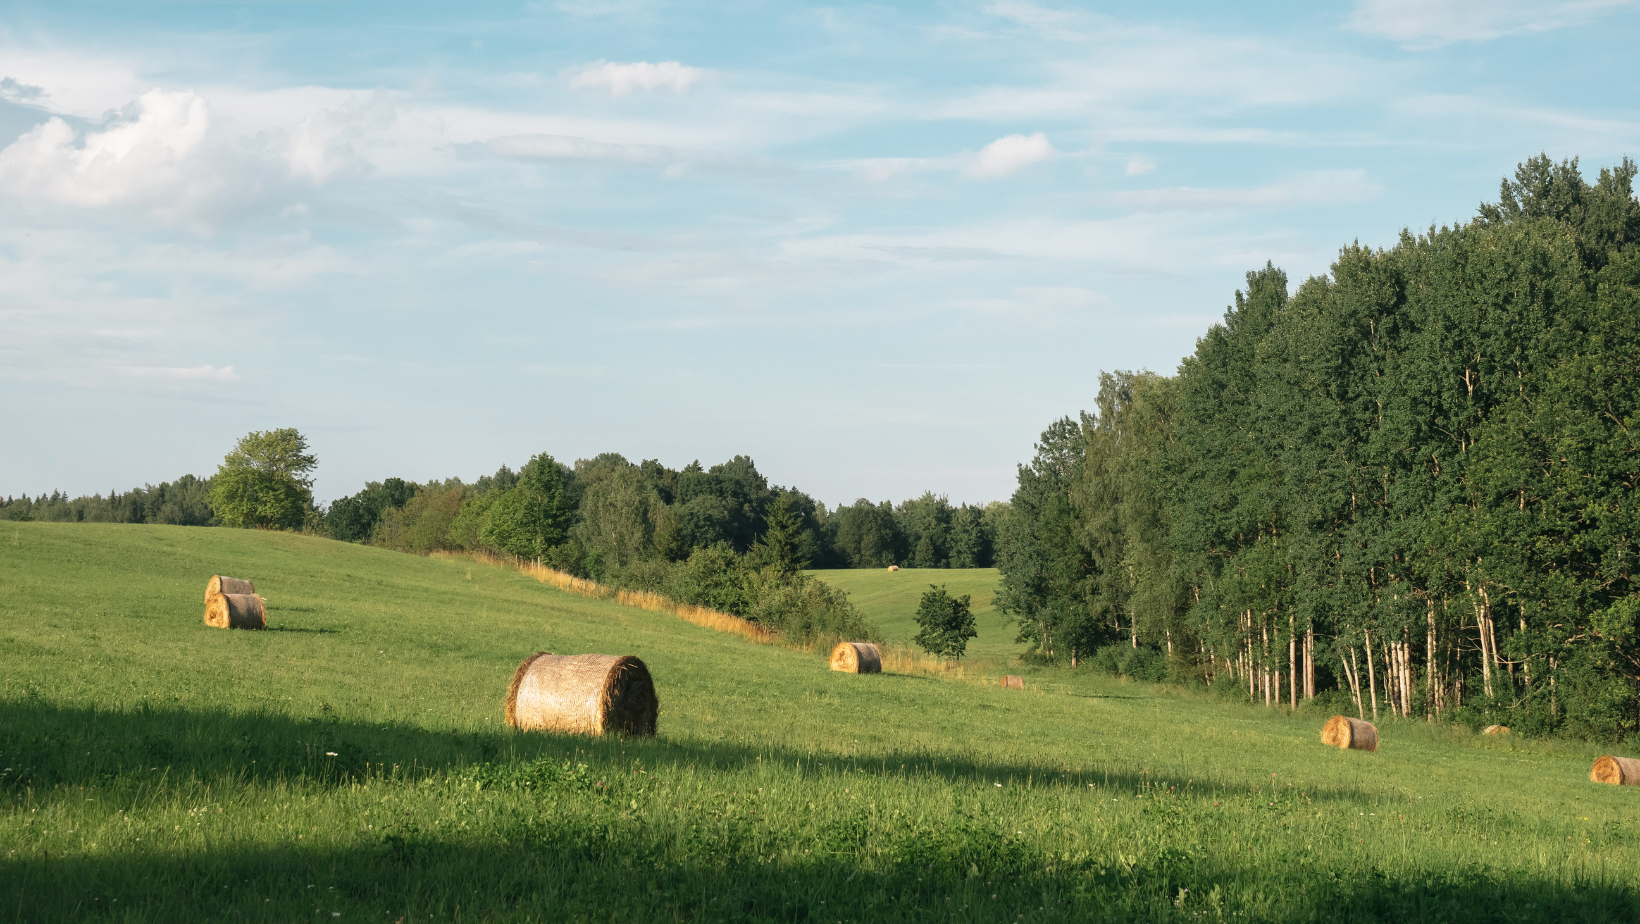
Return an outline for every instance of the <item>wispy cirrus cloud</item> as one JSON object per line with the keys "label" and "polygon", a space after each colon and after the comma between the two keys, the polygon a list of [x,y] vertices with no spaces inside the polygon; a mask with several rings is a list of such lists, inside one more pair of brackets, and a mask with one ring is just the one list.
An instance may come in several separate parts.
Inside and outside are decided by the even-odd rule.
{"label": "wispy cirrus cloud", "polygon": [[705,75],[704,69],[683,65],[679,61],[619,63],[600,61],[580,67],[570,78],[571,88],[603,90],[616,97],[624,97],[640,91],[668,90],[675,94],[684,93]]}
{"label": "wispy cirrus cloud", "polygon": [[1306,173],[1269,184],[1248,188],[1199,188],[1182,186],[1114,192],[1105,195],[1104,199],[1114,205],[1140,211],[1207,211],[1293,208],[1362,202],[1380,195],[1384,188],[1368,182],[1364,170],[1338,170]]}
{"label": "wispy cirrus cloud", "polygon": [[1362,33],[1384,37],[1414,48],[1431,49],[1461,41],[1484,41],[1515,34],[1541,32],[1588,22],[1613,12],[1640,9],[1640,4],[1632,0],[1573,0],[1569,2],[1535,2],[1531,0],[1358,0],[1346,23],[1348,28]]}

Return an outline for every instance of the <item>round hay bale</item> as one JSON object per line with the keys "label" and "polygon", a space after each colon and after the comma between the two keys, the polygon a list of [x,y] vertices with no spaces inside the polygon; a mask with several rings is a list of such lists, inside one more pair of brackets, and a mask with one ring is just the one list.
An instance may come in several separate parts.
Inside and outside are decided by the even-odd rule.
{"label": "round hay bale", "polygon": [[1003,675],[1001,685],[1005,689],[1016,689],[1023,690],[1024,686],[1023,677],[1015,675]]}
{"label": "round hay bale", "polygon": [[236,629],[266,629],[265,600],[256,594],[219,593],[208,598],[204,618],[205,624],[214,627]]}
{"label": "round hay bale", "polygon": [[844,642],[838,644],[831,653],[829,661],[831,671],[855,673],[881,673],[881,652],[877,645],[870,643],[856,643]]}
{"label": "round hay bale", "polygon": [[638,657],[591,654],[559,656],[542,651],[526,659],[517,669],[506,698],[505,717],[507,724],[519,730],[544,730],[597,736],[612,733],[633,736],[653,736],[656,732],[658,701],[651,675]]}
{"label": "round hay bale", "polygon": [[1321,739],[1324,744],[1345,749],[1376,751],[1378,740],[1376,729],[1372,723],[1343,716],[1334,716],[1326,722],[1321,734]]}
{"label": "round hay bale", "polygon": [[887,569],[888,572],[896,572],[900,570],[899,566],[895,565],[890,565]]}
{"label": "round hay bale", "polygon": [[217,575],[213,575],[208,582],[205,594],[205,600],[208,604],[212,596],[219,594],[255,594],[255,589],[252,581]]}
{"label": "round hay bale", "polygon": [[1481,733],[1484,735],[1507,735],[1511,734],[1510,730],[1507,726],[1497,725],[1491,725],[1484,728]]}
{"label": "round hay bale", "polygon": [[1609,756],[1599,757],[1594,763],[1589,777],[1593,782],[1617,785],[1640,786],[1640,760],[1632,758]]}

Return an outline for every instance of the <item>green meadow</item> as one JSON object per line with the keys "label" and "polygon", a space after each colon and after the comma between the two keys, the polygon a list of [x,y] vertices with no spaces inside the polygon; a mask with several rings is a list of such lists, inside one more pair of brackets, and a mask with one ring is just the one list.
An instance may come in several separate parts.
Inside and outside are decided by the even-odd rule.
{"label": "green meadow", "polygon": [[[1640,919],[1640,789],[1596,786],[1586,776],[1599,748],[1564,742],[1485,738],[1419,721],[1383,720],[1378,753],[1341,752],[1318,743],[1323,714],[1262,709],[1201,694],[1078,673],[1025,669],[1026,691],[1005,691],[979,669],[962,679],[829,673],[823,654],[755,644],[650,612],[565,594],[507,569],[458,558],[425,558],[285,533],[158,526],[10,523],[0,531],[0,921],[232,921],[1612,921]],[[516,664],[536,650],[637,654],[649,665],[661,695],[660,734],[652,740],[585,739],[507,730],[501,704]],[[201,624],[203,586],[213,572],[253,579],[269,603],[269,632],[216,631]],[[858,588],[867,613],[903,608],[896,592]],[[928,581],[903,571],[912,595]],[[905,624],[883,616],[890,638]]]}
{"label": "green meadow", "polygon": [[1004,665],[1024,647],[1016,641],[1017,629],[1013,621],[996,610],[992,599],[1000,579],[1000,572],[993,568],[979,569],[906,569],[890,572],[885,569],[839,569],[807,572],[848,593],[851,600],[881,632],[888,643],[910,648],[919,629],[914,618],[922,595],[933,585],[944,586],[951,595],[969,595],[978,633],[968,646],[965,660]]}

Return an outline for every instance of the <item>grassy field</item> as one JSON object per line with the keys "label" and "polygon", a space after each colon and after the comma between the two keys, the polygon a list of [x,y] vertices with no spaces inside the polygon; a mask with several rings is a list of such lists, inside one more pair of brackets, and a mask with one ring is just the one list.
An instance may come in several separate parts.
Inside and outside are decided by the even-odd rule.
{"label": "grassy field", "polygon": [[953,595],[969,594],[979,634],[968,645],[966,659],[1006,666],[1022,647],[1015,641],[1018,629],[1012,620],[996,611],[992,599],[1000,578],[997,569],[903,569],[894,573],[882,569],[813,570],[809,573],[845,591],[872,623],[879,627],[889,643],[910,647],[919,630],[914,617],[922,594],[932,585],[942,585]]}
{"label": "grassy field", "polygon": [[[965,681],[828,673],[822,654],[758,645],[660,615],[562,593],[507,569],[452,559],[427,559],[291,535],[217,529],[19,523],[0,531],[0,921],[478,921],[1612,921],[1640,919],[1640,789],[1595,786],[1586,777],[1597,747],[1481,737],[1417,722],[1384,721],[1379,753],[1339,752],[1318,744],[1321,715],[1295,715],[1086,675],[1025,670],[1027,691],[1003,691],[976,671]],[[517,662],[540,650],[639,654],[650,666],[661,694],[660,736],[640,741],[576,739],[506,731],[500,703]],[[212,572],[252,578],[268,600],[272,632],[228,632],[201,625],[203,583]]]}

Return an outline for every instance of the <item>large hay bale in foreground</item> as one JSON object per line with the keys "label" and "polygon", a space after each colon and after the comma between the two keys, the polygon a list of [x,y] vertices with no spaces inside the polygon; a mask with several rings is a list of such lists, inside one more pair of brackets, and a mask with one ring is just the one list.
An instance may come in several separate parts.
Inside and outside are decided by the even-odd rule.
{"label": "large hay bale in foreground", "polygon": [[1005,689],[1018,689],[1023,690],[1024,686],[1023,677],[1016,675],[1003,675],[1001,685]]}
{"label": "large hay bale in foreground", "polygon": [[265,600],[256,594],[218,593],[208,598],[204,618],[205,624],[214,627],[236,629],[266,629],[266,619]]}
{"label": "large hay bale in foreground", "polygon": [[1595,782],[1616,785],[1640,786],[1640,760],[1632,758],[1609,756],[1601,756],[1595,761],[1589,778]]}
{"label": "large hay bale in foreground", "polygon": [[831,653],[829,661],[831,671],[858,673],[881,673],[881,652],[877,645],[870,643],[856,643],[844,642],[838,644]]}
{"label": "large hay bale in foreground", "polygon": [[1376,728],[1372,723],[1339,715],[1333,717],[1326,722],[1321,734],[1321,739],[1324,744],[1345,749],[1376,751],[1378,740]]}
{"label": "large hay bale in foreground", "polygon": [[1506,735],[1510,735],[1511,731],[1507,726],[1497,725],[1490,725],[1482,729],[1482,734],[1491,736]]}
{"label": "large hay bale in foreground", "polygon": [[223,594],[252,594],[256,593],[254,585],[252,581],[217,575],[213,575],[208,582],[204,599],[208,603],[214,595]]}
{"label": "large hay bale in foreground", "polygon": [[616,733],[631,736],[653,736],[656,732],[658,701],[652,679],[644,663],[638,657],[591,654],[559,656],[544,651],[527,658],[516,671],[506,699],[505,716],[508,725],[521,730],[542,730],[593,735]]}

